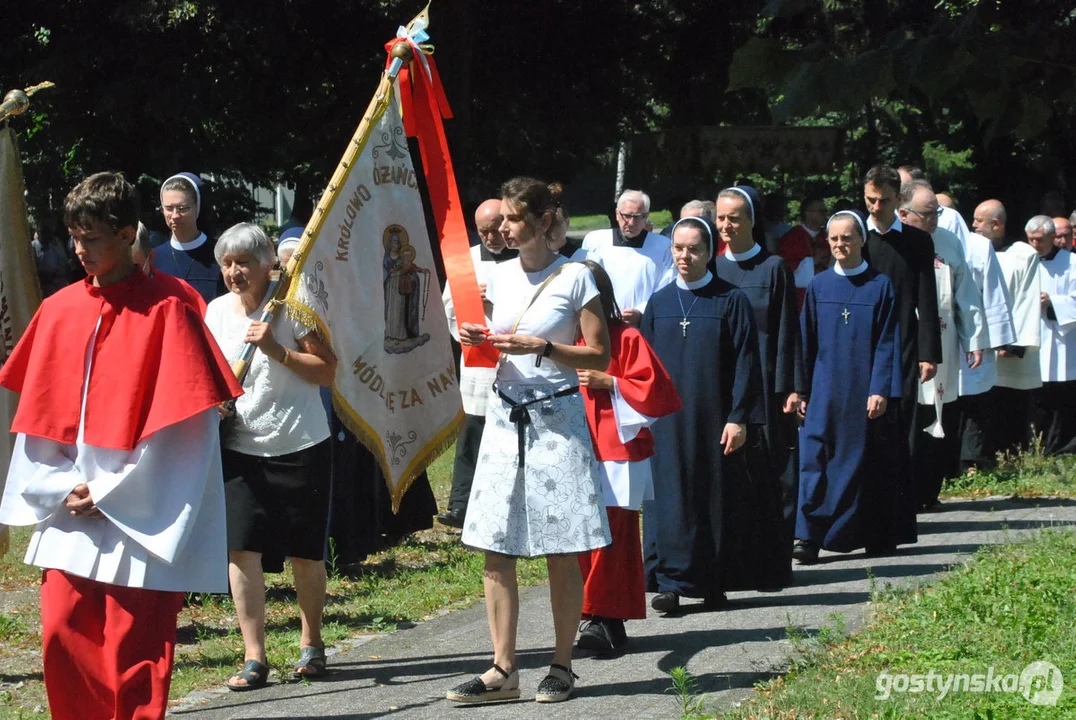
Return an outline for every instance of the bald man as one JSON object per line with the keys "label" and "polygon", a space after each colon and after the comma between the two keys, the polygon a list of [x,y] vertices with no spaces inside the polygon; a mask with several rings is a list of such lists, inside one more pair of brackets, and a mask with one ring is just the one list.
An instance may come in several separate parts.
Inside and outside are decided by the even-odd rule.
{"label": "bald man", "polygon": [[981,203],[975,210],[973,224],[975,231],[989,239],[997,252],[997,257],[1006,281],[1011,307],[1015,340],[998,351],[997,364],[998,368],[996,385],[990,392],[995,411],[997,452],[1015,451],[1031,441],[1032,391],[1042,386],[1039,356],[1041,340],[1041,298],[1038,268],[1040,263],[1038,254],[1028,243],[1008,238],[1006,230],[1007,215],[1004,205],[995,198]]}
{"label": "bald man", "polygon": [[[465,516],[485,421],[487,395],[496,375],[496,368],[469,368],[461,358],[459,382],[465,414],[465,424],[456,444],[453,480],[447,509],[436,517],[439,522],[450,527],[462,528]],[[475,215],[475,223],[481,243],[471,248],[471,256],[482,296],[484,301],[487,278],[495,264],[517,257],[518,251],[508,248],[500,229],[503,218],[500,213],[501,199],[488,199],[479,206]],[[458,328],[450,290],[446,281],[443,300],[451,334],[458,341]],[[486,302],[486,325],[490,324],[491,306]]]}
{"label": "bald man", "polygon": [[1055,233],[1053,241],[1055,247],[1065,250],[1072,251],[1073,245],[1073,228],[1069,218],[1063,217],[1054,217],[1053,221],[1055,229]]}
{"label": "bald man", "polygon": [[956,210],[956,204],[954,199],[949,195],[945,193],[935,193],[940,206],[950,208]]}

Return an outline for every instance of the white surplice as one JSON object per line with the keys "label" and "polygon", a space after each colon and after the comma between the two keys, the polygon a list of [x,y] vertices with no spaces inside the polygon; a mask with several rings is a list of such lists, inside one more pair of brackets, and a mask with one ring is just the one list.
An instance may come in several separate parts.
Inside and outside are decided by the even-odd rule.
{"label": "white surplice", "polygon": [[1058,249],[1052,259],[1040,259],[1038,272],[1040,291],[1049,295],[1051,308],[1050,312],[1043,312],[1041,318],[1041,343],[1039,357],[1042,382],[1062,382],[1076,380],[1076,261],[1070,251]]}
{"label": "white surplice", "polygon": [[1039,348],[1041,341],[1041,323],[1040,282],[1038,273],[1039,259],[1037,252],[1024,241],[1017,241],[1003,251],[996,254],[1005,278],[1011,303],[1015,339],[1012,345],[1024,348],[1025,354],[1022,358],[1011,355],[997,358],[997,386],[1020,390],[1028,390],[1041,387],[1042,383],[1039,359]]}
{"label": "white surplice", "polygon": [[[217,409],[212,408],[154,433],[130,451],[101,448],[84,443],[82,424],[74,446],[35,436],[17,435],[0,510],[0,523],[13,526],[36,525],[24,559],[27,564],[56,569],[104,583],[162,591],[226,592],[228,588],[225,510]],[[63,505],[66,497],[79,483],[85,483],[103,518],[72,516]],[[95,341],[89,340],[83,385],[83,417],[85,410],[85,394]]]}
{"label": "white surplice", "polygon": [[[459,385],[465,414],[485,417],[488,393],[496,378],[497,368],[468,367],[462,355],[460,361]],[[488,284],[489,275],[496,266],[496,261],[482,261],[482,251],[483,245],[471,246],[470,251],[478,285]],[[442,297],[450,332],[453,338],[459,341],[459,334],[456,315],[449,285],[447,279]],[[489,314],[490,304],[486,303],[485,323],[488,328],[492,322]]]}
{"label": "white surplice", "polygon": [[1014,343],[1016,337],[1012,320],[1011,302],[1004,274],[990,240],[976,233],[968,233],[964,239],[965,258],[979,292],[986,325],[987,339],[981,365],[973,370],[969,367],[965,357],[960,357],[959,396],[977,395],[986,392],[994,386],[997,380],[997,356],[995,348]]}
{"label": "white surplice", "polygon": [[935,254],[934,263],[942,344],[942,359],[935,377],[919,385],[919,404],[934,405],[936,412],[936,421],[925,431],[935,437],[944,437],[942,426],[942,405],[958,398],[959,370],[963,353],[984,349],[988,340],[979,292],[964,256],[964,250],[957,235],[939,227],[933,235]]}
{"label": "white surplice", "polygon": [[[618,507],[633,510],[639,510],[643,501],[654,499],[652,467],[649,458],[639,461],[626,461],[606,460],[600,462],[604,502],[607,507]],[[619,439],[624,444],[636,438],[640,431],[651,426],[657,419],[638,412],[624,399],[619,390],[617,379],[613,377],[612,406]]]}
{"label": "white surplice", "polygon": [[611,280],[616,300],[621,310],[634,309],[643,312],[652,294],[672,282],[676,276],[671,253],[671,241],[668,237],[648,231],[641,248],[614,245],[613,229],[591,231],[584,237],[581,247],[572,257],[572,261],[592,260],[603,267]]}

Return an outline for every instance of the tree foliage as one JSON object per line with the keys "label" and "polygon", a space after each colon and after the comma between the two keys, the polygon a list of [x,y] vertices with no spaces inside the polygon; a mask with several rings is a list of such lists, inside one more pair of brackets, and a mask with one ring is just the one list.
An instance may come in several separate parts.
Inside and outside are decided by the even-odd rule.
{"label": "tree foliage", "polygon": [[841,114],[864,131],[852,149],[864,161],[933,162],[942,173],[959,175],[970,164],[975,173],[967,191],[982,194],[1019,194],[1026,189],[1071,188],[1070,170],[1076,157],[1073,134],[1076,99],[1076,63],[1070,60],[1070,38],[1076,19],[1072,4],[1031,0],[769,0],[761,10],[758,33],[737,50],[731,66],[729,90],[757,92],[769,99],[772,122],[796,122],[828,112]]}
{"label": "tree foliage", "polygon": [[[430,30],[455,119],[447,126],[464,198],[486,198],[506,177],[521,173],[568,181],[638,131],[710,125],[831,124],[847,130],[847,163],[822,180],[837,191],[866,164],[879,160],[927,163],[966,195],[1065,185],[1076,162],[1076,76],[1065,52],[1074,17],[1064,3],[1030,0],[754,0],[729,4],[703,0],[495,2],[434,0]],[[0,85],[5,89],[52,79],[58,88],[35,97],[31,116],[14,121],[20,132],[32,207],[55,207],[80,176],[101,169],[119,169],[142,181],[151,199],[161,178],[183,169],[258,183],[289,182],[310,195],[321,190],[369,100],[384,60],[383,44],[422,7],[424,0],[140,0],[37,0],[4,5],[0,51]],[[775,166],[771,180],[796,192],[807,179],[787,178]],[[240,206],[243,189],[224,185],[216,193],[229,193]],[[703,189],[716,178],[694,178],[693,185]]]}

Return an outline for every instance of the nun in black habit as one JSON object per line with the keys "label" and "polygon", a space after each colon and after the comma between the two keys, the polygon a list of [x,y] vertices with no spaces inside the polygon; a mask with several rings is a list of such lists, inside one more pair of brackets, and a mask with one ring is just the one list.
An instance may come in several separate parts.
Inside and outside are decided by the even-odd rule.
{"label": "nun in black habit", "polygon": [[791,578],[791,557],[798,499],[798,434],[799,428],[797,387],[802,386],[803,362],[794,278],[783,259],[767,250],[761,222],[756,222],[756,214],[761,214],[761,200],[753,187],[739,186],[723,190],[718,194],[716,227],[728,250],[714,260],[716,275],[744,292],[751,306],[758,334],[766,417],[765,434],[769,458],[780,487],[784,537],[780,544],[784,571],[769,580],[777,586],[787,585]]}
{"label": "nun in black habit", "polygon": [[644,549],[648,590],[659,593],[652,600],[652,607],[663,614],[677,611],[681,597],[703,598],[710,606],[724,603],[726,590],[769,589],[774,575],[782,575],[784,564],[764,548],[776,547],[775,538],[783,539],[776,484],[765,456],[765,443],[762,432],[765,416],[757,334],[748,297],[707,269],[717,236],[713,224],[702,218],[684,218],[673,228],[672,253],[678,276],[675,282],[656,292],[648,303],[640,328],[674,380],[685,407],[676,414],[660,419],[652,427],[655,443],[653,462],[655,499],[644,504]]}

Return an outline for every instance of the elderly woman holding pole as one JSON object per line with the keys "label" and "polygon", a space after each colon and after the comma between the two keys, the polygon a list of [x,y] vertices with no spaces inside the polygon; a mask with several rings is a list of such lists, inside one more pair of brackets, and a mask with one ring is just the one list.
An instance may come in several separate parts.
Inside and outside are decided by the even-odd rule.
{"label": "elderly woman holding pole", "polygon": [[239,224],[223,233],[214,251],[229,293],[209,303],[205,320],[228,360],[236,362],[248,344],[257,346],[242,386],[246,393],[235,402],[234,415],[226,421],[222,445],[228,532],[230,583],[245,647],[245,666],[226,683],[230,690],[243,691],[265,686],[269,670],[265,656],[265,588],[263,568],[281,568],[284,557],[291,559],[298,597],[302,630],[296,676],[317,677],[326,673],[324,647],[320,632],[326,590],[325,547],[329,511],[331,454],[328,425],[317,387],[332,384],[337,359],[315,333],[279,312],[266,323],[263,313],[270,299],[271,271],[276,259],[272,242],[257,225]]}
{"label": "elderly woman holding pole", "polygon": [[464,346],[489,342],[504,355],[487,406],[487,417],[461,541],[485,552],[485,596],[494,652],[494,663],[485,673],[447,692],[448,699],[462,703],[492,702],[520,697],[516,642],[519,606],[515,559],[522,556],[547,558],[555,640],[552,666],[536,690],[536,702],[556,702],[569,699],[576,679],[571,669],[572,649],[583,602],[583,587],[577,555],[610,544],[610,533],[576,370],[605,370],[610,363],[609,333],[596,284],[590,270],[555,253],[548,244],[559,215],[557,189],[530,178],[515,178],[502,186],[501,231],[509,248],[518,249],[519,258],[499,264],[487,279],[486,298],[492,305],[491,328],[464,322],[459,333]]}

